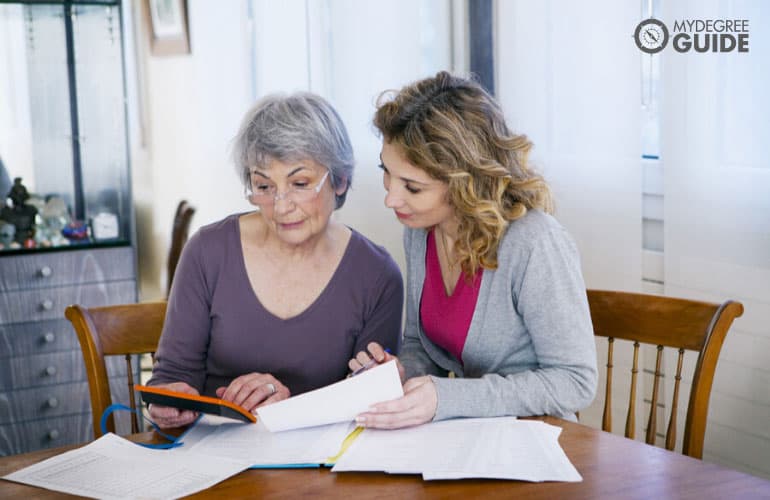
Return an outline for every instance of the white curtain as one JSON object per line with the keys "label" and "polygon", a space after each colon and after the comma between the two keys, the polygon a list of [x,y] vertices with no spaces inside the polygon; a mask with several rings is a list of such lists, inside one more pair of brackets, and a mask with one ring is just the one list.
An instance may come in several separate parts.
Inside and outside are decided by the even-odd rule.
{"label": "white curtain", "polygon": [[[746,309],[743,317],[737,320],[728,334],[719,362],[713,389],[703,458],[770,478],[770,285],[770,100],[770,6],[764,1],[663,1],[663,20],[686,19],[749,19],[749,53],[681,53],[663,50],[662,152],[665,188],[665,294],[721,302],[729,298],[741,301]],[[686,405],[680,405],[682,423]]]}
{"label": "white curtain", "polygon": [[639,52],[629,37],[638,18],[639,7],[632,2],[599,1],[589,2],[551,2],[503,1],[497,4],[497,53],[498,95],[514,128],[528,135],[535,142],[534,161],[554,188],[557,205],[557,217],[571,232],[580,247],[586,279],[590,287],[639,290],[641,275],[641,125]]}

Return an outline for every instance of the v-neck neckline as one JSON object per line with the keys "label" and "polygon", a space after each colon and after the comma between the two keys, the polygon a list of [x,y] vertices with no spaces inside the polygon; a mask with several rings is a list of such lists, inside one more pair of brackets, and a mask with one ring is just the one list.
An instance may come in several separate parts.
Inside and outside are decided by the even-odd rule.
{"label": "v-neck neckline", "polygon": [[277,315],[267,308],[260,299],[248,275],[248,270],[246,264],[246,257],[241,239],[240,216],[235,218],[236,236],[239,246],[245,286],[250,290],[258,307],[267,315],[276,321],[285,322],[283,323],[298,321],[310,313],[320,305],[333,290],[341,274],[345,262],[349,257],[353,245],[353,241],[356,237],[356,231],[348,227],[351,233],[349,237],[342,255],[336,267],[329,280],[315,299],[303,310],[296,315],[285,318]]}
{"label": "v-neck neckline", "polygon": [[428,232],[428,242],[429,246],[432,242],[440,279],[442,283],[442,289],[446,298],[452,298],[457,293],[459,284],[463,276],[462,269],[454,281],[454,283],[450,293],[449,288],[450,283],[448,283],[444,278],[444,273],[441,264],[441,258],[438,246],[438,241],[434,228]]}

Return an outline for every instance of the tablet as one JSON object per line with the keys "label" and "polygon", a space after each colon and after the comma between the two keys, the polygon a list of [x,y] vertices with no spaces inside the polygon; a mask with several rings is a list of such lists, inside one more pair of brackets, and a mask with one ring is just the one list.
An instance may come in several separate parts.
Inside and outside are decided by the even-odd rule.
{"label": "tablet", "polygon": [[159,387],[153,387],[140,385],[136,385],[135,388],[141,395],[143,401],[147,404],[154,404],[201,412],[239,420],[245,422],[256,423],[256,417],[250,412],[238,405],[220,399],[204,396],[194,395],[175,391]]}

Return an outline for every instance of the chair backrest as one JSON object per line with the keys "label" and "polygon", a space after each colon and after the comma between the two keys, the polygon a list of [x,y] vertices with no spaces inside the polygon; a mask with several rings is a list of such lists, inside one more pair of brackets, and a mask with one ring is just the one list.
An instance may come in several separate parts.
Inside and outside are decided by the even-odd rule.
{"label": "chair backrest", "polygon": [[[105,356],[122,355],[126,358],[128,391],[131,409],[136,409],[134,389],[134,373],[131,360],[134,355],[156,352],[166,314],[166,301],[88,308],[78,305],[71,305],[66,308],[65,315],[72,324],[77,334],[82,351],[88,380],[93,420],[94,436],[98,438],[102,435],[100,424],[101,415],[112,402]],[[132,433],[140,432],[136,413],[132,413]],[[115,423],[111,414],[107,422],[107,432],[115,432]]]}
{"label": "chair backrest", "polygon": [[191,220],[195,212],[195,208],[185,200],[181,200],[178,204],[173,223],[171,243],[167,261],[167,297],[170,292],[175,272],[182,249],[188,239]]}
{"label": "chair backrest", "polygon": [[655,443],[657,406],[663,347],[678,349],[677,369],[674,381],[672,402],[665,443],[666,449],[673,450],[676,441],[677,411],[684,352],[688,350],[698,352],[684,427],[682,454],[702,459],[703,446],[710,395],[717,362],[724,339],[734,319],[742,315],[743,307],[741,303],[728,300],[722,304],[709,303],[669,297],[612,291],[587,290],[588,298],[595,335],[608,338],[607,373],[602,428],[606,431],[612,431],[612,363],[614,339],[634,341],[629,402],[625,432],[626,437],[634,439],[639,344],[656,345],[657,352],[650,410],[645,440],[649,444]]}

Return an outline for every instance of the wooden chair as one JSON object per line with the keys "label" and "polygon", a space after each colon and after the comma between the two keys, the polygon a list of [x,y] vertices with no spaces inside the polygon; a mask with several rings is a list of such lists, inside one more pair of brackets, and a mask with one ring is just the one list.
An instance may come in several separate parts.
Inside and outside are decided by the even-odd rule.
{"label": "wooden chair", "polygon": [[[166,314],[166,301],[161,302],[142,303],[89,308],[78,305],[71,305],[66,308],[65,315],[72,324],[78,336],[84,360],[89,386],[93,419],[94,437],[101,437],[100,419],[106,408],[113,403],[105,360],[105,356],[122,355],[126,358],[127,372],[127,379],[130,408],[136,409],[134,386],[134,369],[132,365],[132,355],[156,352]],[[131,425],[132,433],[139,432],[139,424],[136,412],[131,414]],[[107,421],[107,430],[115,433],[115,424],[112,414]]]}
{"label": "wooden chair", "polygon": [[602,429],[611,433],[612,427],[611,406],[613,343],[615,338],[633,341],[633,361],[629,402],[625,431],[625,436],[633,439],[635,427],[636,383],[638,368],[638,356],[640,343],[657,346],[656,361],[650,411],[645,439],[647,444],[654,444],[657,424],[656,419],[663,347],[678,348],[677,372],[674,379],[673,398],[665,442],[666,449],[673,450],[676,441],[677,411],[684,350],[696,351],[698,355],[693,377],[685,423],[682,453],[695,458],[702,458],[708,408],[713,379],[723,341],[734,319],[742,315],[743,307],[741,303],[728,300],[721,305],[677,298],[611,291],[587,290],[588,298],[595,335],[608,338],[607,373]]}
{"label": "wooden chair", "polygon": [[181,252],[189,236],[189,229],[191,221],[196,209],[185,200],[181,200],[178,205],[173,223],[171,245],[169,251],[167,262],[167,292],[166,297],[170,293],[172,282]]}

